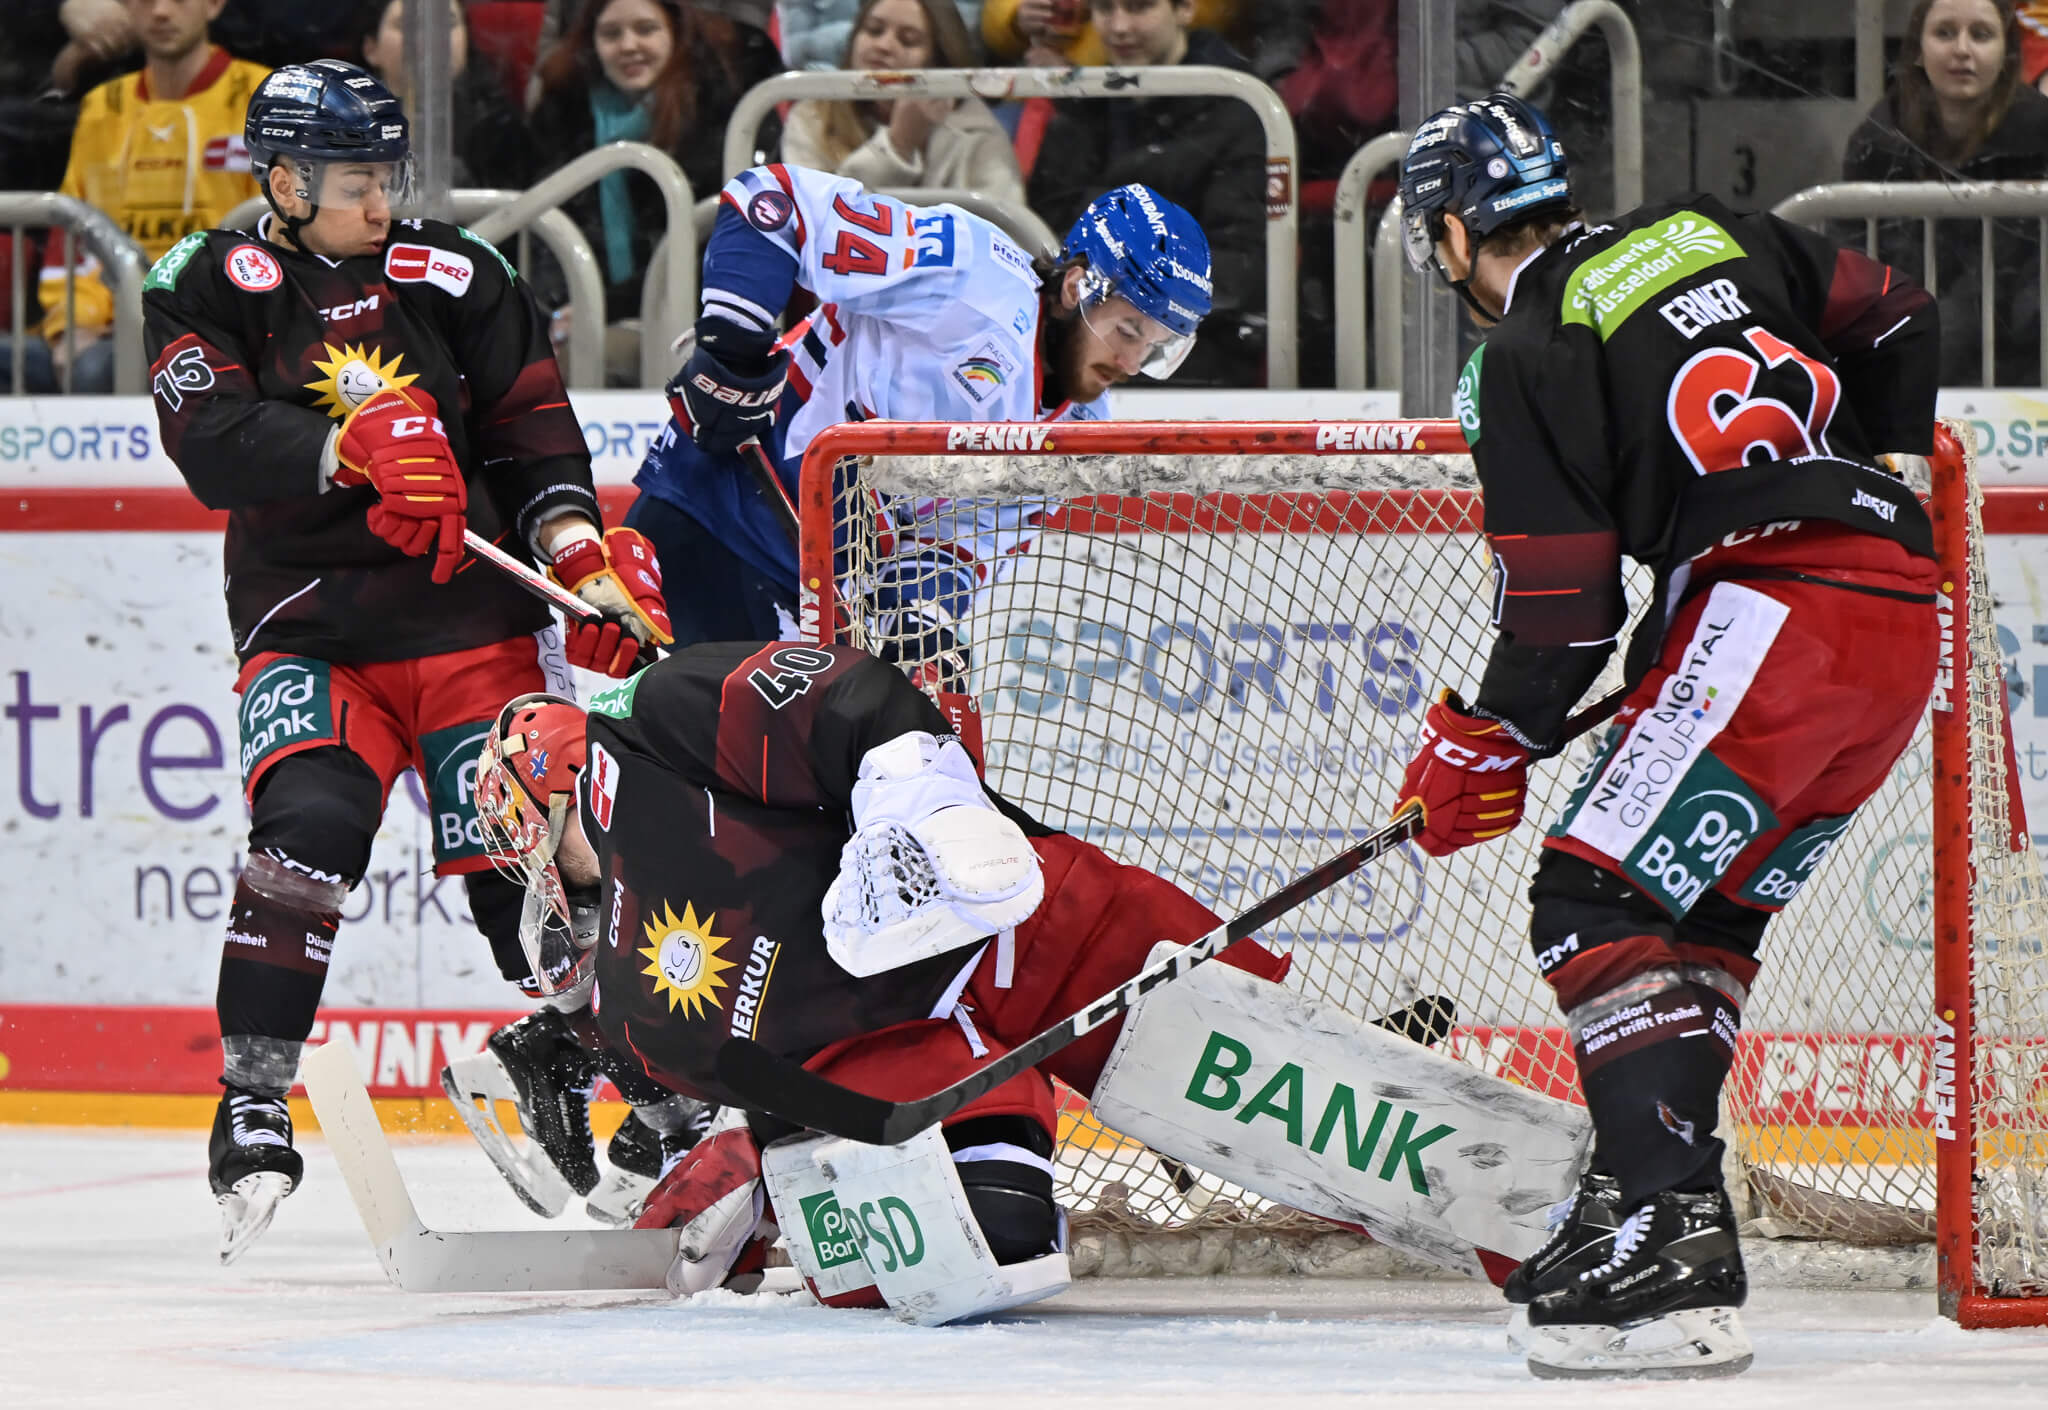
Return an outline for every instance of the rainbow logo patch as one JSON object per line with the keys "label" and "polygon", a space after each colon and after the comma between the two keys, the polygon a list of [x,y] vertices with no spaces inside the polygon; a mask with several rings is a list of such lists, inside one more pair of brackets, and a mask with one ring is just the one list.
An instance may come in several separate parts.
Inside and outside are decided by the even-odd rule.
{"label": "rainbow logo patch", "polygon": [[954,378],[976,402],[985,401],[1007,382],[1007,372],[1003,364],[991,357],[976,355],[955,366],[952,370]]}

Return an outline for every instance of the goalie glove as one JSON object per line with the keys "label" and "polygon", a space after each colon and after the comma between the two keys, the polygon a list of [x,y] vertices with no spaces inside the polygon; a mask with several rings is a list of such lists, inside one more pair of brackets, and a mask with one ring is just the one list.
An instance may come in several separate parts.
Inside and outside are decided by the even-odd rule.
{"label": "goalie glove", "polygon": [[600,538],[586,529],[556,548],[549,574],[560,584],[605,615],[605,622],[568,622],[565,637],[569,663],[616,678],[632,673],[642,644],[669,645],[674,639],[662,590],[660,569],[653,547],[638,530],[622,527],[609,530]]}
{"label": "goalie glove", "polygon": [[757,1285],[765,1254],[765,1240],[759,1237],[767,1202],[761,1176],[761,1151],[741,1112],[729,1108],[706,1138],[697,1144],[659,1181],[649,1195],[635,1228],[680,1228],[677,1254],[664,1280],[671,1294],[681,1297],[723,1286],[749,1292]]}
{"label": "goalie glove", "polygon": [[863,978],[966,946],[1019,925],[1036,911],[1045,888],[1038,856],[1019,827],[992,806],[960,741],[911,731],[866,752],[852,800],[856,831],[842,849],[840,870],[821,904],[828,953],[846,972]]}
{"label": "goalie glove", "polygon": [[1415,841],[1430,856],[1442,857],[1467,846],[1504,835],[1521,821],[1526,798],[1528,749],[1508,734],[1502,722],[1467,714],[1461,698],[1447,689],[1424,715],[1419,751],[1406,769],[1396,814],[1418,802],[1425,811],[1425,826]]}

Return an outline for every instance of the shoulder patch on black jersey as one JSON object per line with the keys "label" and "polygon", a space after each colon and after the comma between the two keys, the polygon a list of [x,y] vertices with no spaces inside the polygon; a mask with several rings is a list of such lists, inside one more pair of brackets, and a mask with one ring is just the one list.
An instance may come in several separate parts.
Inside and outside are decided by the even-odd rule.
{"label": "shoulder patch on black jersey", "polygon": [[1462,370],[1455,389],[1452,407],[1454,417],[1460,424],[1468,447],[1476,446],[1481,437],[1481,425],[1479,395],[1483,356],[1487,345],[1483,342],[1476,348]]}
{"label": "shoulder patch on black jersey", "polygon": [[1660,224],[1626,233],[1618,243],[1581,264],[1566,278],[1560,322],[1591,327],[1605,341],[1653,295],[1714,266],[1745,256],[1747,252],[1723,226],[1693,210],[1679,210]]}
{"label": "shoulder patch on black jersey", "polygon": [[182,238],[165,253],[151,268],[143,286],[145,290],[157,289],[174,290],[179,277],[197,250],[206,243],[206,232],[196,232]]}
{"label": "shoulder patch on black jersey", "polygon": [[387,247],[385,268],[387,279],[397,283],[428,283],[458,297],[466,293],[475,276],[475,263],[467,256],[426,244],[394,243]]}

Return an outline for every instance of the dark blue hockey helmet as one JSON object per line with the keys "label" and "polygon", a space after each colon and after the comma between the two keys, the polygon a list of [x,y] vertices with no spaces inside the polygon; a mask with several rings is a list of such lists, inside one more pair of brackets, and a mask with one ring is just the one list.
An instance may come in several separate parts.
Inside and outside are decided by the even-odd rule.
{"label": "dark blue hockey helmet", "polygon": [[411,197],[412,165],[408,123],[401,101],[378,77],[357,66],[331,58],[278,68],[264,79],[249,102],[244,131],[252,166],[268,195],[268,170],[278,162],[290,162],[296,173],[298,194],[308,202],[321,203],[320,169],[333,163],[390,165],[395,169],[384,191],[395,206]]}
{"label": "dark blue hockey helmet", "polygon": [[1400,171],[1404,251],[1417,273],[1428,269],[1443,233],[1445,213],[1456,213],[1476,243],[1511,222],[1541,211],[1570,209],[1572,202],[1567,155],[1545,115],[1516,95],[1500,91],[1481,99],[1448,106],[1417,127]]}
{"label": "dark blue hockey helmet", "polygon": [[[1122,297],[1152,326],[1144,330],[1148,345],[1139,370],[1162,380],[1178,368],[1192,349],[1198,325],[1213,307],[1210,248],[1198,221],[1189,212],[1143,185],[1133,182],[1094,199],[1077,220],[1062,245],[1061,260],[1086,259],[1082,299],[1082,315],[1111,296]],[[1111,342],[1119,338],[1098,329]]]}

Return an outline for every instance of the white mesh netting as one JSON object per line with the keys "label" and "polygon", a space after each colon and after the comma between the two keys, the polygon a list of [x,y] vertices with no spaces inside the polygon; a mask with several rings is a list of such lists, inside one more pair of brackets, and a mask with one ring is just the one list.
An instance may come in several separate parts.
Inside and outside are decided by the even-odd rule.
{"label": "white mesh netting", "polygon": [[[917,536],[977,545],[984,581],[957,633],[971,664],[992,786],[1044,820],[1169,877],[1221,914],[1234,914],[1375,827],[1388,814],[1424,704],[1442,687],[1474,690],[1490,643],[1489,584],[1469,458],[1409,455],[1207,457],[1146,455],[889,457],[840,471],[923,509]],[[1763,1229],[1869,1243],[1923,1240],[1933,1233],[1930,756],[1926,730],[1770,934],[1727,1099],[1735,1147]],[[1597,744],[1597,732],[1533,771],[1527,824],[1506,839],[1435,862],[1408,848],[1297,911],[1263,936],[1295,957],[1291,983],[1372,1017],[1437,994],[1454,1002],[1458,1019],[1444,1052],[1559,1097],[1575,1093],[1569,1047],[1527,950],[1525,889],[1538,841]],[[1082,1226],[1208,1238],[1250,1223],[1264,1236],[1316,1237],[1300,1217],[1172,1164],[1102,1128],[1071,1093],[1059,1159],[1063,1196]],[[2023,897],[1979,971],[1994,988],[1980,1021],[2021,1045],[2043,1040],[2038,868],[2024,881],[1984,880]],[[1987,1164],[1985,1215],[2039,1226],[2039,1112],[2011,1125],[2010,1159]],[[849,600],[869,582],[875,539],[866,522],[837,525]],[[855,610],[840,639],[889,652]],[[2012,1099],[2031,1103],[2037,1087],[2015,1076]],[[1986,688],[2003,689],[1994,642]]]}

